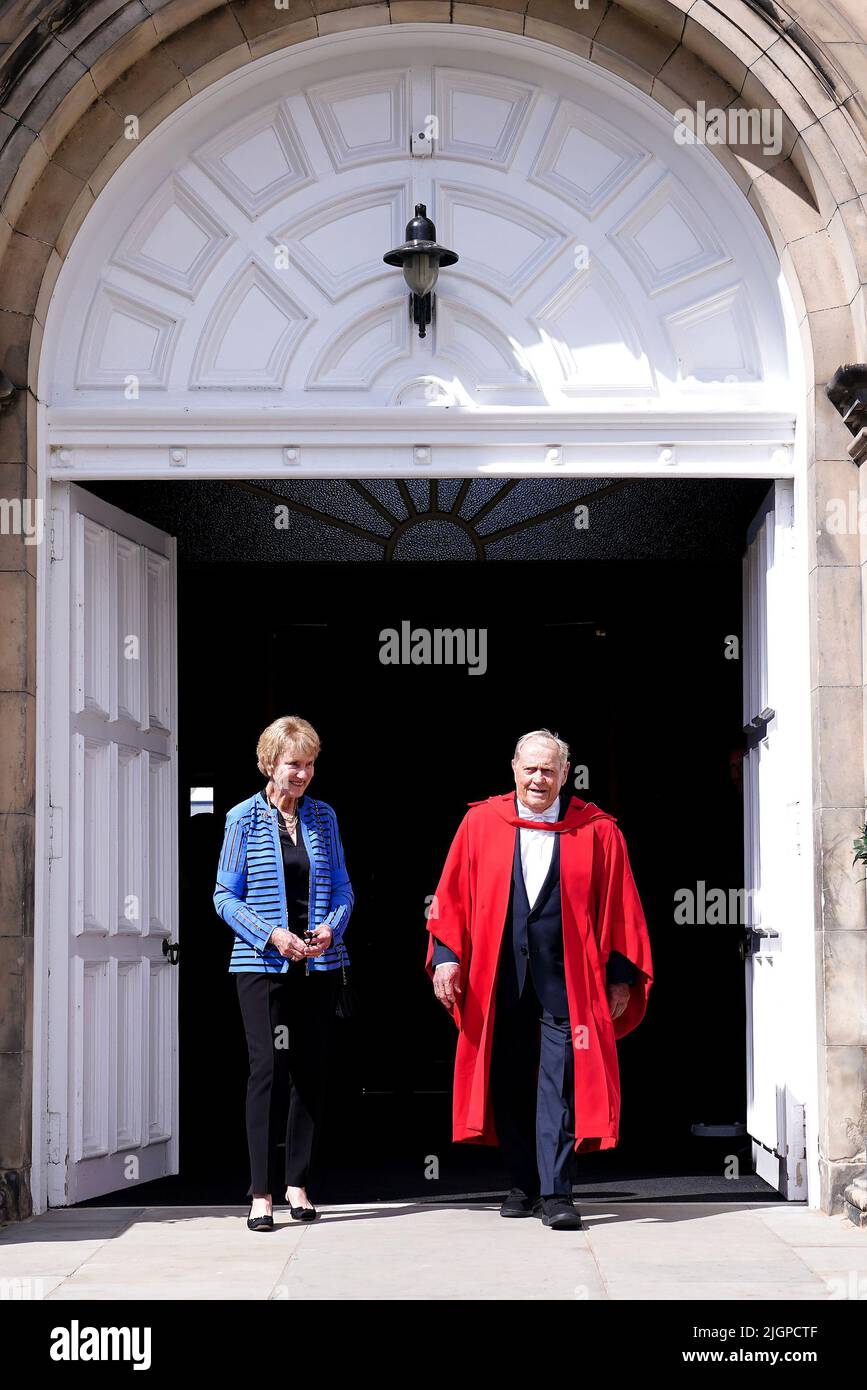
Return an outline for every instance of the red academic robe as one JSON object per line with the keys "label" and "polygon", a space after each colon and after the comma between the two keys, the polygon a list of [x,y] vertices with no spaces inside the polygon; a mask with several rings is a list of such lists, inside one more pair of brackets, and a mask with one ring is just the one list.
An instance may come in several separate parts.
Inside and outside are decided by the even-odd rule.
{"label": "red academic robe", "polygon": [[[543,828],[561,835],[560,875],[566,988],[575,1054],[575,1148],[577,1152],[613,1148],[619,1140],[620,1088],[616,1040],[633,1030],[644,1017],[653,977],[648,931],[622,834],[613,816],[573,796],[561,822],[537,822],[518,819],[513,792],[471,803],[452,843],[429,911],[426,971],[432,977],[433,935],[454,951],[460,961],[458,1002],[449,1010],[459,1030],[454,1069],[453,1141],[497,1145],[489,1083],[495,1012],[497,966],[510,895],[516,826]],[[611,950],[628,957],[638,974],[626,1009],[612,1022],[606,994],[606,963]]]}

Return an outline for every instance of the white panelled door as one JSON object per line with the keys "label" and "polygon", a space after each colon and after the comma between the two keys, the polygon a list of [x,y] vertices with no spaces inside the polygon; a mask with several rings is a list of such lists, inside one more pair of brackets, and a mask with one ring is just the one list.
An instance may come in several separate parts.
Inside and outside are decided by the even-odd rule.
{"label": "white panelled door", "polygon": [[743,762],[745,903],[743,941],[746,978],[747,1043],[747,1122],[757,1174],[791,1199],[806,1199],[804,1108],[787,1082],[790,1058],[787,969],[793,964],[783,951],[788,927],[800,920],[798,846],[798,713],[795,708],[797,644],[788,625],[795,579],[793,484],[784,480],[773,485],[749,529],[743,564],[743,714],[748,746]]}
{"label": "white panelled door", "polygon": [[50,918],[48,1015],[49,1203],[59,1206],[178,1172],[177,997],[176,943],[178,918],[177,812],[176,570],[175,539],[75,486],[61,483],[53,489],[48,648],[51,667],[49,723],[50,813]]}

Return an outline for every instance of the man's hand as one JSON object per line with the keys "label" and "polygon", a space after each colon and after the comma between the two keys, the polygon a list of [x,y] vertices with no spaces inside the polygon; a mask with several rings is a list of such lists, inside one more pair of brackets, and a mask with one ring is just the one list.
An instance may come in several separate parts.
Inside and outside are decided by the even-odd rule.
{"label": "man's hand", "polygon": [[458,980],[460,972],[460,963],[445,963],[436,967],[434,971],[433,982],[434,991],[437,998],[447,1008],[454,1006],[457,1001],[456,996],[462,993]]}
{"label": "man's hand", "polygon": [[306,948],[305,954],[309,957],[315,957],[321,955],[331,944],[333,936],[331,929],[323,925],[316,928],[310,943]]}
{"label": "man's hand", "polygon": [[630,997],[630,986],[625,983],[615,983],[607,986],[607,997],[612,1021],[621,1015],[628,1005]]}

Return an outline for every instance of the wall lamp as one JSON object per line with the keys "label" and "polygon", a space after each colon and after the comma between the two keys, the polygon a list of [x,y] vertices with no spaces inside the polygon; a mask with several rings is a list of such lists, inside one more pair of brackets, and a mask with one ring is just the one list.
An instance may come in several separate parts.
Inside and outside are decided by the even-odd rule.
{"label": "wall lamp", "polygon": [[840,415],[851,433],[856,434],[867,425],[867,364],[846,364],[837,369],[825,387],[825,394]]}
{"label": "wall lamp", "polygon": [[412,321],[418,326],[420,339],[426,337],[426,326],[431,322],[433,298],[432,292],[437,280],[440,267],[453,265],[459,260],[458,254],[439,245],[436,240],[436,229],[432,220],[428,218],[425,204],[419,202],[415,207],[415,216],[406,224],[406,241],[383,256],[385,264],[402,268],[405,280],[410,290],[410,313]]}

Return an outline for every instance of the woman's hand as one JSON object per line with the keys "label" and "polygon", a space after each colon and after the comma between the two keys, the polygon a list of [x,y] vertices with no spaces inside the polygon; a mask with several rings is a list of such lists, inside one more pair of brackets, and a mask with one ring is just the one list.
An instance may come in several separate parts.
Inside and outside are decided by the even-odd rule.
{"label": "woman's hand", "polygon": [[321,955],[331,945],[333,937],[332,930],[328,927],[323,925],[318,927],[314,932],[310,944],[305,947],[305,954],[309,957],[315,957]]}
{"label": "woman's hand", "polygon": [[612,1021],[621,1015],[628,1005],[630,997],[630,986],[625,983],[615,983],[607,986],[607,997]]}
{"label": "woman's hand", "polygon": [[290,931],[277,927],[271,934],[270,941],[278,951],[281,956],[294,960],[304,959],[306,952],[305,941]]}

